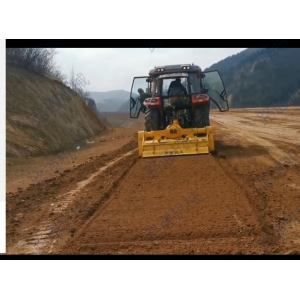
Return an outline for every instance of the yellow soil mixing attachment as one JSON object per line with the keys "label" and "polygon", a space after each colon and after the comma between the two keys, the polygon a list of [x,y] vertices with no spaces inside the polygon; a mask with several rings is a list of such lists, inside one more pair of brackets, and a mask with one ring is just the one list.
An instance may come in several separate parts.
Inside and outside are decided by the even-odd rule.
{"label": "yellow soil mixing attachment", "polygon": [[171,126],[170,124],[165,130],[149,131],[151,132],[143,131],[138,131],[138,139],[139,157],[155,157],[171,155],[181,155],[202,154],[206,154],[214,151],[215,149],[214,145],[213,128],[211,125],[204,128],[191,128],[185,129],[181,128],[176,118]]}

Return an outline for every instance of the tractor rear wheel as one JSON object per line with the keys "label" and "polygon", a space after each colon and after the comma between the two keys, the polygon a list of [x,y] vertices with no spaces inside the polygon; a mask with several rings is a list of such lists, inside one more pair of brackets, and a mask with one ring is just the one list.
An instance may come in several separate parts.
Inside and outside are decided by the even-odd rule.
{"label": "tractor rear wheel", "polygon": [[198,128],[203,128],[207,126],[210,126],[209,114],[210,110],[210,106],[209,104],[207,105],[200,105],[196,108],[195,119],[195,126]]}
{"label": "tractor rear wheel", "polygon": [[145,114],[145,130],[148,131],[155,131],[160,129],[159,122],[159,113],[158,109],[154,108],[147,108]]}

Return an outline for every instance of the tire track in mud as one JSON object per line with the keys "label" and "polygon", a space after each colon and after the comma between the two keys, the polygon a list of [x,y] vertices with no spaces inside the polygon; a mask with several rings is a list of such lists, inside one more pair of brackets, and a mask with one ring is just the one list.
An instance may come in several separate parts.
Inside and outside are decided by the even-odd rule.
{"label": "tire track in mud", "polygon": [[[109,204],[110,197],[114,195],[115,191],[126,182],[126,178],[131,171],[132,168],[137,162],[139,160],[137,150],[133,150],[121,159],[118,159],[115,164],[112,164],[107,168],[100,173],[95,176],[93,181],[86,185],[86,189],[90,190],[92,189],[97,191],[99,185],[103,185],[103,181],[108,180],[107,188],[102,192],[100,198],[97,192],[93,194],[94,198],[90,197],[87,199],[85,198],[81,201],[85,201],[90,211],[84,218],[81,223],[75,226],[79,228],[78,232],[74,238],[76,239],[77,236],[84,233],[86,231],[86,227],[92,222],[95,216],[99,215],[105,206]],[[55,247],[53,251],[62,254],[68,253],[69,252],[61,249],[68,249],[73,243],[72,239],[65,239],[60,245]],[[79,197],[84,197],[86,192],[82,191],[76,194]],[[107,179],[112,172],[113,174],[112,178]],[[123,158],[127,158],[126,160]]]}
{"label": "tire track in mud", "polygon": [[[117,253],[124,251],[128,253],[144,253],[151,249],[156,253],[170,254],[176,250],[177,245],[187,240],[195,254],[200,250],[196,246],[200,241],[225,240],[237,239],[241,241],[247,239],[250,244],[260,232],[259,222],[249,203],[244,191],[226,174],[211,155],[176,157],[176,161],[167,168],[157,177],[150,179],[144,169],[152,159],[141,159],[135,164],[119,189],[113,195],[102,209],[85,227],[71,244],[63,248],[70,253]],[[143,232],[157,221],[162,216],[167,213],[171,214],[172,209],[179,203],[186,206],[185,199],[193,188],[197,190],[199,197],[203,198],[203,202],[193,207],[189,207],[189,212],[184,214],[183,220],[178,220],[178,224],[169,229],[153,243],[158,246],[151,248],[152,244]],[[125,244],[130,245],[128,249],[124,249]],[[158,163],[164,158],[157,158]],[[170,248],[173,243],[174,249]],[[144,245],[148,245],[145,250]]]}
{"label": "tire track in mud", "polygon": [[[90,177],[82,181],[78,182],[76,188],[59,197],[54,203],[54,210],[49,210],[49,214],[52,213],[54,221],[60,218],[67,211],[68,207],[73,206],[77,199],[78,199],[77,195],[90,185],[93,185],[96,178],[103,174],[105,170],[109,168],[113,168],[119,161],[133,154],[137,155],[137,149],[130,151],[119,157],[113,160],[106,165],[90,175]],[[89,211],[84,218],[85,222],[89,218],[96,212],[99,207],[110,195],[113,191],[114,188],[118,186],[118,184],[126,174],[128,170],[124,170],[126,171],[117,179],[105,193],[102,197],[99,198],[98,202],[92,205],[90,202],[88,209]],[[50,233],[50,231],[46,231],[46,228],[51,224],[49,221],[45,221],[40,224],[40,231],[31,237],[31,240],[33,243],[35,236],[46,235]],[[49,250],[50,253],[55,250],[52,243]],[[132,167],[129,165],[129,169]],[[74,231],[75,227],[72,228]],[[59,204],[59,206],[56,205]]]}
{"label": "tire track in mud", "polygon": [[[48,204],[46,203],[37,203],[39,208],[37,209],[42,211],[39,215],[35,212],[35,220],[29,220],[32,222],[28,224],[24,222],[19,227],[17,236],[14,231],[10,231],[10,243],[7,245],[8,253],[24,253],[28,254],[37,252],[33,245],[29,242],[36,240],[37,235],[42,234],[41,240],[45,240],[45,235],[50,232],[45,230],[48,225],[54,220],[57,219],[58,215],[66,211],[68,207],[75,200],[77,194],[83,189],[94,181],[100,174],[105,173],[106,170],[111,168],[121,160],[137,152],[136,144],[131,141],[121,148],[114,151],[109,155],[102,155],[93,161],[86,162],[80,165],[73,170],[68,170],[64,175],[70,178],[71,188],[67,189],[65,185],[66,178],[62,182],[58,182],[57,185],[62,184],[64,187],[61,193],[56,193],[54,198],[47,199]],[[42,196],[44,190],[35,191],[36,187],[30,187],[25,191],[10,197],[13,199],[13,197],[23,198],[25,193],[28,200],[35,200],[28,196],[33,189],[33,194]],[[35,204],[33,203],[25,207],[25,213],[20,206],[9,208],[10,212],[9,215],[12,215],[12,208],[16,208],[24,214]],[[49,192],[53,186],[49,185],[43,188],[47,190],[47,194],[51,194]],[[100,161],[101,157],[106,157],[105,162]],[[91,170],[95,171],[92,175],[88,175]],[[53,182],[57,178],[54,178],[48,181]],[[105,191],[104,196],[108,197],[107,191]],[[34,214],[31,210],[29,214]],[[9,220],[15,225],[13,220]],[[79,181],[80,176],[83,180]],[[96,169],[95,166],[101,166]],[[77,181],[73,182],[76,177]],[[10,204],[13,204],[12,199]],[[128,153],[124,151],[129,150]],[[29,216],[26,217],[27,221]],[[125,152],[125,154],[120,154]]]}
{"label": "tire track in mud", "polygon": [[[264,236],[268,235],[271,238],[275,238],[276,231],[274,229],[289,213],[296,210],[300,198],[297,186],[300,185],[298,171],[299,173],[299,166],[283,166],[288,169],[286,174],[278,178],[276,182],[264,189],[258,178],[262,173],[267,171],[272,175],[275,171],[274,165],[276,158],[280,158],[287,153],[286,148],[293,144],[288,143],[288,145],[281,143],[271,139],[267,143],[261,139],[251,138],[257,133],[253,127],[253,134],[246,133],[242,138],[242,130],[235,139],[238,145],[243,145],[244,151],[247,155],[239,155],[240,157],[236,157],[237,152],[231,151],[232,139],[228,133],[229,128],[224,125],[221,129],[219,125],[219,134],[216,134],[216,148],[220,151],[224,151],[229,153],[226,160],[219,160],[219,162],[225,172],[232,178],[242,187],[244,188],[250,203],[261,224],[261,229]],[[291,234],[287,240],[283,239],[268,253],[284,253],[289,250],[290,243],[297,240],[296,236],[299,235],[299,230],[291,230]],[[273,147],[267,147],[271,143]],[[244,139],[245,135],[248,139]]]}
{"label": "tire track in mud", "polygon": [[[260,187],[256,185],[257,181],[255,179],[251,179],[250,174],[240,173],[238,168],[226,157],[226,159],[218,159],[216,156],[215,159],[219,166],[227,176],[231,179],[238,185],[240,189],[244,191],[246,198],[254,213],[257,217],[260,225],[259,226],[262,230],[268,226],[268,223],[266,219],[266,214],[268,213],[267,208],[268,207],[267,202],[267,196],[266,192],[262,191]],[[223,150],[226,154],[226,148],[219,148],[219,152]],[[252,174],[255,172],[251,170],[250,173]]]}

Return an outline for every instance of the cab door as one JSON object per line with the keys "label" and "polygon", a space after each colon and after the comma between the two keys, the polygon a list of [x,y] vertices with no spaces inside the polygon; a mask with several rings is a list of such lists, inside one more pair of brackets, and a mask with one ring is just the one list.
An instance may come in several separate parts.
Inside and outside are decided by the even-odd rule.
{"label": "cab door", "polygon": [[144,93],[149,93],[150,89],[149,76],[145,76],[143,77],[134,77],[133,80],[130,96],[130,118],[138,118],[142,107],[142,103],[140,101],[140,94],[137,90],[142,89]]}
{"label": "cab door", "polygon": [[202,85],[203,87],[206,91],[205,92],[216,105],[219,109],[222,112],[227,111],[229,110],[229,106],[228,104],[226,90],[223,81],[218,71],[214,71],[207,71],[202,73],[205,75],[202,79]]}

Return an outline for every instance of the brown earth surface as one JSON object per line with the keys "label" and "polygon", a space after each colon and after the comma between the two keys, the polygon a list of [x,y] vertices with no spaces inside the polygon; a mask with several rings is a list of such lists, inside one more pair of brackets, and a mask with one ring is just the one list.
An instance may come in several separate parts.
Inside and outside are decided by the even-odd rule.
{"label": "brown earth surface", "polygon": [[6,156],[10,158],[33,157],[44,155],[48,155],[76,142],[80,137],[85,138],[97,135],[103,132],[104,126],[99,120],[96,115],[87,105],[85,101],[81,98],[79,94],[69,89],[59,81],[39,74],[26,68],[7,63],[6,68]]}
{"label": "brown earth surface", "polygon": [[[294,108],[286,110],[265,126],[256,115],[261,109],[236,109],[226,113],[212,112],[211,118],[215,131],[216,152],[212,154],[177,157],[152,179],[145,170],[150,162],[162,163],[163,158],[149,159],[138,158],[136,132],[143,129],[143,115],[134,124],[125,114],[115,114],[116,118],[124,120],[124,127],[111,129],[94,138],[92,144],[71,164],[39,188],[30,184],[30,175],[51,160],[52,156],[12,159],[7,159],[7,254],[210,254],[275,254],[300,253],[300,139],[300,109]],[[264,237],[274,238],[274,232],[279,225],[284,226],[285,231],[273,246],[265,250],[258,242]],[[294,149],[294,164],[285,163],[282,167],[284,175],[278,177],[274,167],[277,160],[285,157],[290,149]],[[258,178],[264,172],[277,176],[276,181],[265,188]],[[190,198],[193,190],[199,197]],[[55,234],[53,228],[52,223],[58,226]],[[84,207],[79,208],[78,199]],[[290,215],[293,221],[286,222]]]}

